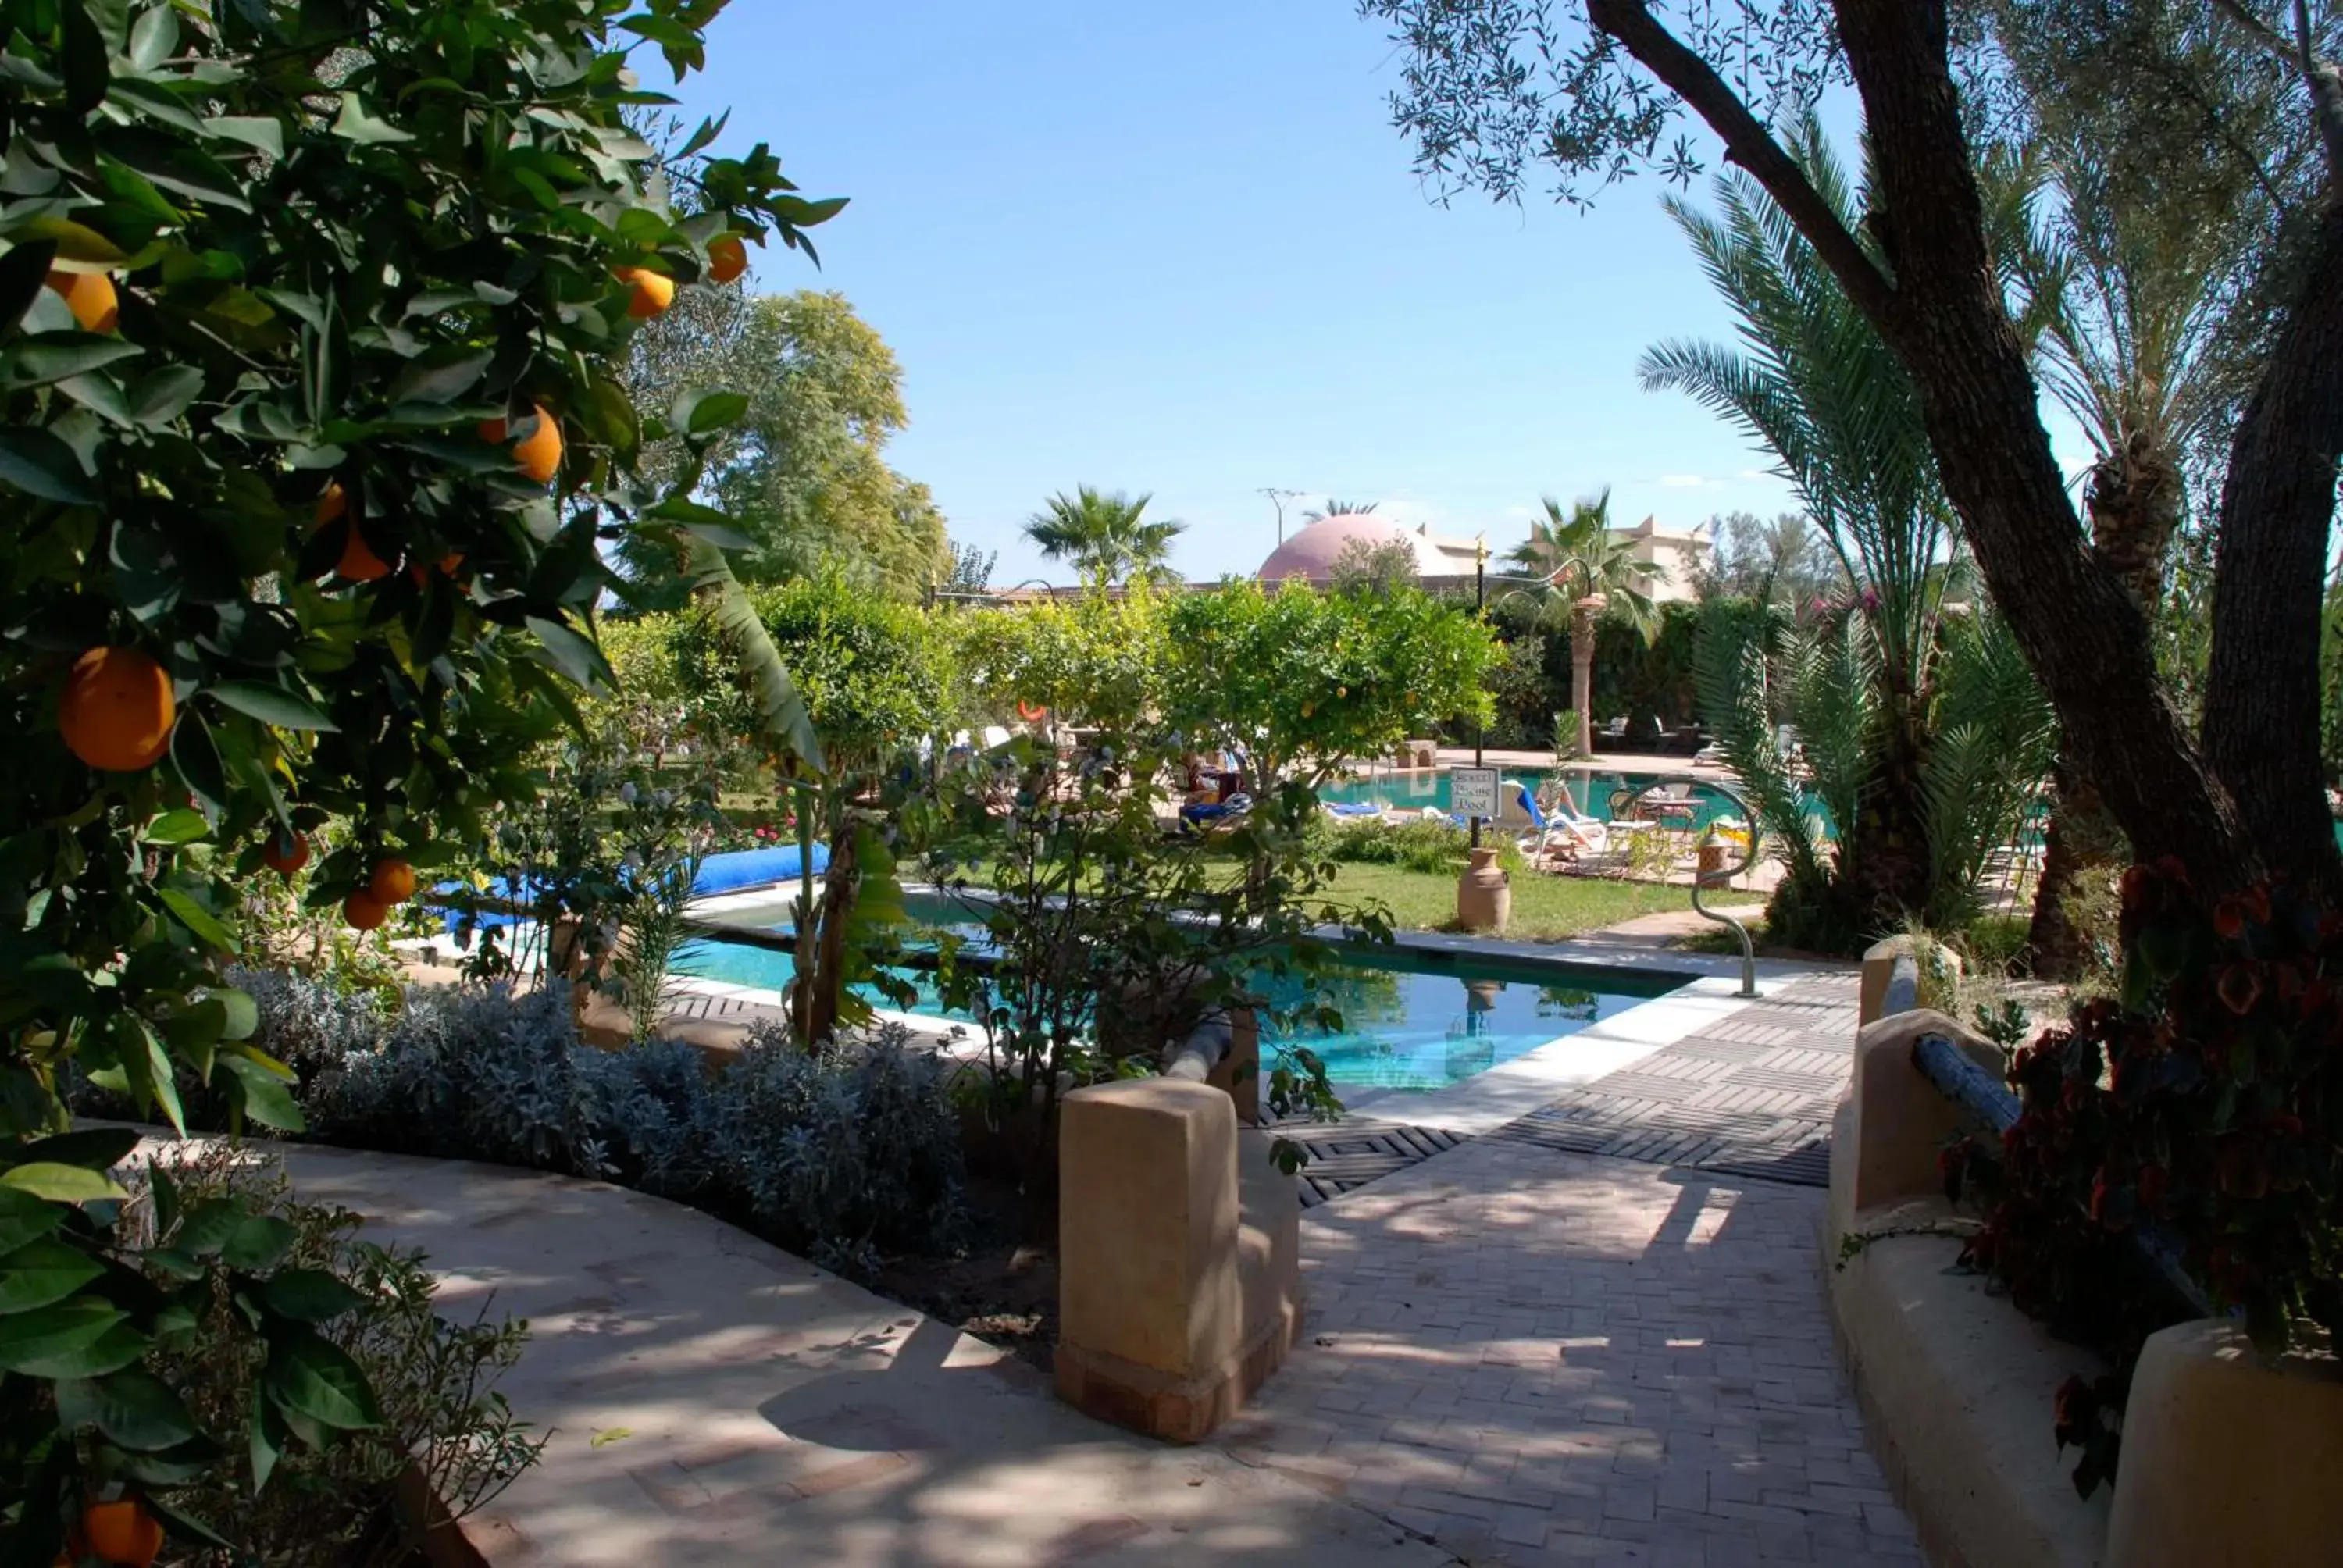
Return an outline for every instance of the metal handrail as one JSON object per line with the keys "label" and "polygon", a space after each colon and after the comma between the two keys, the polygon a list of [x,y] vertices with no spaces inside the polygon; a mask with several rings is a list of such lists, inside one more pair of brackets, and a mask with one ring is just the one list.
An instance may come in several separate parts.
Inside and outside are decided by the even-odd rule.
{"label": "metal handrail", "polygon": [[[1748,840],[1739,863],[1706,872],[1695,869],[1691,893],[1693,910],[1703,918],[1727,927],[1737,934],[1742,949],[1742,986],[1736,994],[1744,999],[1759,996],[1755,972],[1754,942],[1746,927],[1737,919],[1706,908],[1701,900],[1704,887],[1728,887],[1732,879],[1748,870],[1759,859],[1762,829],[1754,809],[1736,790],[1712,779],[1688,774],[1672,774],[1656,777],[1628,795],[1624,803],[1630,809],[1651,792],[1680,784],[1710,789],[1732,804],[1748,829]],[[1619,817],[1618,797],[1614,795],[1614,819]]]}

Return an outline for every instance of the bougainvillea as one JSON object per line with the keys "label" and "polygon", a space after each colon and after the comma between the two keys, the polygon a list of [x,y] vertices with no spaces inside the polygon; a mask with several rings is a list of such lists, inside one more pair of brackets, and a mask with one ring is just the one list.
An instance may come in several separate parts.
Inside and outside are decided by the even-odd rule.
{"label": "bougainvillea", "polygon": [[2015,1058],[2009,1073],[2023,1107],[1994,1159],[1974,1149],[1948,1160],[1948,1179],[1974,1181],[1986,1201],[1987,1219],[1968,1256],[2006,1283],[2015,1303],[2060,1333],[2106,1350],[2118,1370],[2097,1386],[2070,1384],[2058,1398],[2061,1439],[2085,1447],[2077,1483],[2086,1491],[2113,1471],[2115,1415],[2141,1340],[2187,1310],[2154,1288],[2149,1254],[2167,1251],[2216,1312],[2239,1313],[2258,1343],[2281,1348],[2306,1324],[2343,1328],[2343,921],[2308,890],[2280,881],[2206,906],[2176,862],[2132,869],[2125,877],[2123,937],[2129,960],[2122,997],[2093,999]]}

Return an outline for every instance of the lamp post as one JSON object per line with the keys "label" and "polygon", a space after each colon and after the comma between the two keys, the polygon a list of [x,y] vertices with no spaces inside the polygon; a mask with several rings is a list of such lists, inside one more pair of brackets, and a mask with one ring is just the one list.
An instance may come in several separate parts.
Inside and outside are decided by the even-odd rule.
{"label": "lamp post", "polygon": [[1276,510],[1277,522],[1276,527],[1278,544],[1282,545],[1283,537],[1282,500],[1300,497],[1303,493],[1297,490],[1264,487],[1257,491],[1271,499]]}
{"label": "lamp post", "polygon": [[[1484,533],[1476,536],[1475,569],[1475,618],[1485,626],[1485,566],[1488,555]],[[1485,738],[1485,721],[1476,718],[1474,764],[1476,769],[1483,766],[1483,749]],[[1476,814],[1470,822],[1470,846],[1477,849],[1481,841],[1481,819]]]}

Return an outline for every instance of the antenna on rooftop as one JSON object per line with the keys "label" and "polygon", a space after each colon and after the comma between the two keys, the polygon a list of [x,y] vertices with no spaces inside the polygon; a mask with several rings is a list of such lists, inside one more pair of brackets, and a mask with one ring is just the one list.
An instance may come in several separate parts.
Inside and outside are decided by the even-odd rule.
{"label": "antenna on rooftop", "polygon": [[1263,487],[1257,491],[1270,498],[1277,511],[1277,541],[1282,546],[1283,536],[1282,503],[1284,499],[1299,498],[1303,492],[1292,489]]}

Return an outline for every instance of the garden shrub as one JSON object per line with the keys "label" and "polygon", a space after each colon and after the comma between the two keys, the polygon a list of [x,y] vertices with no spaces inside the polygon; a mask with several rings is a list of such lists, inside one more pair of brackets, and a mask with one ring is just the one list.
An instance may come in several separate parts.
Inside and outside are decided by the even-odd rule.
{"label": "garden shrub", "polygon": [[[435,1311],[436,1287],[420,1252],[357,1241],[358,1214],[294,1200],[281,1166],[215,1143],[134,1177],[125,1241],[141,1248],[168,1244],[142,1261],[157,1281],[183,1279],[192,1256],[215,1284],[207,1308],[184,1335],[161,1342],[140,1371],[180,1391],[189,1412],[226,1449],[223,1462],[161,1489],[166,1505],[208,1522],[227,1545],[218,1561],[289,1568],[387,1568],[409,1562],[416,1543],[395,1499],[398,1478],[412,1465],[456,1518],[476,1510],[535,1462],[540,1446],[492,1386],[522,1353],[528,1326],[514,1319],[452,1321]],[[304,1300],[318,1316],[314,1329],[366,1372],[381,1421],[329,1447],[287,1447],[281,1432],[255,1434],[249,1382],[266,1354],[261,1335],[236,1303],[238,1294],[256,1290],[281,1301]],[[260,1231],[282,1256],[263,1266],[242,1229],[226,1247],[207,1251],[196,1238],[233,1207],[261,1217]],[[270,1464],[261,1488],[255,1460]]]}
{"label": "garden shrub", "polygon": [[[1421,819],[1394,820],[1372,819],[1347,825],[1331,825],[1322,839],[1312,839],[1312,846],[1337,861],[1387,865],[1420,874],[1459,875],[1465,869],[1470,840],[1469,831],[1447,821]],[[1509,869],[1520,868],[1521,854],[1508,834],[1484,828],[1484,841],[1500,848],[1499,863]]]}
{"label": "garden shrub", "polygon": [[2104,1349],[2118,1370],[2097,1387],[2069,1386],[2059,1398],[2059,1440],[2085,1450],[2075,1481],[2085,1493],[2113,1474],[2120,1441],[2117,1415],[2141,1340],[2187,1311],[2145,1285],[2131,1233],[2152,1225],[2177,1247],[2179,1264],[2217,1312],[2237,1311],[2258,1343],[2281,1347],[2307,1324],[2343,1330],[2343,925],[2307,890],[2278,882],[2204,908],[2176,861],[2126,873],[2123,945],[2131,957],[2122,996],[2092,998],[2016,1057],[2009,1072],[2023,1108],[1995,1159],[1970,1144],[1947,1161],[1952,1184],[1973,1181],[1986,1200],[1986,1221],[1966,1255],[2006,1283],[2014,1303],[2062,1334]]}
{"label": "garden shrub", "polygon": [[759,1022],[740,1051],[713,1070],[692,1047],[658,1040],[611,1052],[581,1042],[568,1000],[557,991],[516,992],[505,988],[413,988],[396,1016],[371,1020],[303,976],[241,976],[260,1008],[256,1040],[293,1065],[302,1079],[296,1094],[313,1135],[327,1141],[431,1156],[483,1160],[617,1181],[707,1209],[834,1267],[866,1274],[879,1250],[945,1251],[955,1240],[964,1181],[958,1132],[938,1060],[911,1046],[907,1030],[890,1025],[861,1047],[809,1053],[792,1046],[779,1023]]}

